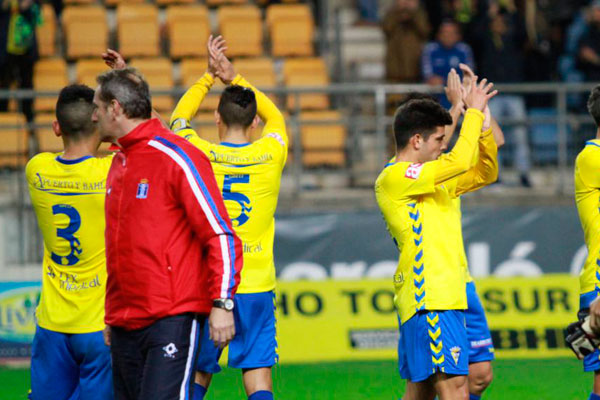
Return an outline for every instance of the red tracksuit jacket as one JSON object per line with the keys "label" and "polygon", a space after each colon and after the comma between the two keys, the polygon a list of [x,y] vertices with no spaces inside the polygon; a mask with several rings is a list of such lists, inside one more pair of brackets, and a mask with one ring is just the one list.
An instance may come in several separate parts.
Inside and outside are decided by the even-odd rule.
{"label": "red tracksuit jacket", "polygon": [[105,207],[106,221],[105,235],[108,273],[105,309],[105,324],[132,330],[142,328],[163,317],[186,313],[209,313],[214,298],[232,298],[238,286],[242,262],[241,242],[233,230],[208,158],[190,143],[165,129],[156,118],[143,123],[119,140],[123,150],[115,155],[108,175]]}

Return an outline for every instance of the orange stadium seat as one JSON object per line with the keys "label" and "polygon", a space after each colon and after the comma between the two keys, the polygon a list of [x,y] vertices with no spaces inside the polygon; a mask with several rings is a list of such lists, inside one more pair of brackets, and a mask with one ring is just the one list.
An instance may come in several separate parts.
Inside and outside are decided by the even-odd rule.
{"label": "orange stadium seat", "polygon": [[87,6],[70,6],[65,9],[62,16],[63,28],[66,40],[66,54],[67,58],[93,57],[97,57],[108,47],[108,28],[106,20],[106,12],[103,7],[95,5]]}
{"label": "orange stadium seat", "polygon": [[84,59],[77,61],[75,66],[76,76],[76,81],[77,83],[86,85],[94,89],[97,85],[96,77],[102,73],[111,69],[101,60],[97,58],[95,59]]}
{"label": "orange stadium seat", "polygon": [[156,0],[156,4],[159,6],[167,6],[177,4],[192,4],[196,3],[195,0]]}
{"label": "orange stadium seat", "polygon": [[[164,90],[172,90],[174,85],[173,74],[173,66],[170,60],[166,58],[149,58],[147,59],[134,59],[130,62],[130,66],[138,69],[143,74],[149,85],[151,91]],[[152,97],[152,104],[154,108],[160,111],[165,111],[170,113],[173,110],[174,104],[172,96],[168,95],[156,95]]]}
{"label": "orange stadium seat", "polygon": [[[50,59],[40,59],[34,66],[34,76],[33,80],[34,86],[34,90],[39,91],[58,91],[68,84],[67,65],[64,59],[60,58],[52,58]],[[34,107],[35,111],[50,111],[54,110],[56,102],[56,97],[37,97],[34,101]]]}
{"label": "orange stadium seat", "polygon": [[52,128],[52,123],[55,119],[55,115],[50,113],[46,113],[42,114],[36,114],[34,123],[42,126],[36,127],[35,131],[38,144],[38,152],[52,152],[54,153],[63,151],[63,143],[61,138],[56,136]]}
{"label": "orange stadium seat", "polygon": [[[185,59],[180,62],[181,80],[181,84],[186,90],[196,82],[205,72],[207,68],[207,58],[196,58],[192,59]],[[211,90],[199,107],[199,111],[214,112],[217,108],[219,100],[219,95],[215,93]],[[218,79],[213,86],[214,89],[221,89],[225,86]]]}
{"label": "orange stadium seat", "polygon": [[160,44],[158,20],[158,10],[153,4],[120,4],[117,8],[117,35],[119,46],[119,52],[126,58],[140,56],[154,57],[159,55],[160,48]]}
{"label": "orange stadium seat", "polygon": [[305,4],[276,4],[268,7],[266,13],[266,19],[271,39],[271,52],[273,56],[309,56],[314,54],[313,44],[314,28],[314,20],[309,6]]}
{"label": "orange stadium seat", "polygon": [[273,61],[271,58],[259,57],[260,58],[237,59],[233,62],[234,68],[238,72],[252,84],[257,87],[262,87],[271,88],[276,86],[277,84]]}
{"label": "orange stadium seat", "polygon": [[206,45],[210,32],[210,23],[207,7],[200,5],[176,5],[167,7],[166,14],[166,25],[170,48],[170,57],[177,58],[192,56],[207,56],[207,49]]}
{"label": "orange stadium seat", "polygon": [[104,2],[107,6],[112,7],[117,6],[123,4],[136,4],[145,3],[145,0],[105,0]]}
{"label": "orange stadium seat", "polygon": [[[312,86],[327,86],[330,82],[327,72],[327,68],[323,59],[315,57],[311,58],[287,59],[284,64],[283,68],[285,85],[293,87]],[[323,94],[309,94],[301,94],[299,98],[300,102],[299,109],[325,109],[329,108],[329,100],[327,95]],[[291,94],[288,98],[288,108],[293,111],[296,110],[295,96]]]}
{"label": "orange stadium seat", "polygon": [[49,4],[43,4],[41,9],[43,24],[37,27],[38,50],[41,57],[45,57],[54,56],[56,52],[56,48],[55,44],[56,38],[56,19],[53,7]]}
{"label": "orange stadium seat", "polygon": [[210,7],[218,7],[227,4],[245,4],[249,1],[245,0],[206,0],[206,4]]}
{"label": "orange stadium seat", "polygon": [[24,166],[27,160],[28,148],[28,136],[26,128],[26,119],[22,113],[4,112],[0,114],[0,167],[6,167],[15,168]]}
{"label": "orange stadium seat", "polygon": [[243,6],[220,6],[217,12],[220,32],[227,40],[227,55],[232,57],[241,56],[260,56],[263,52],[263,48],[262,44],[263,38],[263,26],[260,11],[256,6],[250,5]]}
{"label": "orange stadium seat", "polygon": [[302,161],[304,166],[311,167],[327,165],[326,166],[344,167],[346,160],[346,153],[345,153],[347,133],[344,125],[340,123],[332,123],[341,120],[340,112],[335,111],[321,111],[317,112],[303,112],[300,116],[300,122],[315,121],[327,121],[327,124],[302,124],[300,129],[302,148]]}
{"label": "orange stadium seat", "polygon": [[90,4],[95,3],[95,0],[63,0],[64,4],[66,5],[85,4]]}
{"label": "orange stadium seat", "polygon": [[215,120],[214,113],[198,113],[193,120],[192,124],[195,130],[200,137],[210,142],[218,144],[220,141],[218,133],[218,129],[216,125]]}

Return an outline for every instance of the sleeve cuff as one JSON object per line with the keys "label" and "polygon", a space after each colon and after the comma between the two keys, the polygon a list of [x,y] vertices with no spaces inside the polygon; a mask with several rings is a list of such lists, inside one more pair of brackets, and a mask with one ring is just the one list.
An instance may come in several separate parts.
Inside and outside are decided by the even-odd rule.
{"label": "sleeve cuff", "polygon": [[197,83],[201,83],[201,84],[205,85],[210,88],[214,83],[214,78],[207,72],[206,71],[200,79],[199,79]]}
{"label": "sleeve cuff", "polygon": [[232,79],[231,85],[238,85],[245,79],[238,73],[233,80]]}
{"label": "sleeve cuff", "polygon": [[486,138],[492,134],[492,129],[491,127],[481,133],[480,139],[482,139]]}

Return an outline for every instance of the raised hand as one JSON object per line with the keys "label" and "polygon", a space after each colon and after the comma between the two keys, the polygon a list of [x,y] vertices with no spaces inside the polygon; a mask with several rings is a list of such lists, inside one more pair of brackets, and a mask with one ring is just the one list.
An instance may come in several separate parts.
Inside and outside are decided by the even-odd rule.
{"label": "raised hand", "polygon": [[460,62],[459,67],[463,74],[462,85],[465,91],[465,97],[471,86],[471,83],[475,75],[473,71],[467,64],[461,63]]}
{"label": "raised hand", "polygon": [[225,55],[224,53],[227,49],[225,40],[220,36],[212,39],[212,35],[209,39],[208,52],[209,50],[209,66],[212,62],[212,65],[215,69],[215,75],[219,77],[225,84],[230,84],[236,75],[233,65]]}
{"label": "raised hand", "polygon": [[125,69],[127,65],[123,57],[116,51],[111,49],[107,49],[106,53],[102,53],[102,58],[107,65],[112,69],[118,70]]}
{"label": "raised hand", "polygon": [[447,83],[445,89],[445,93],[453,108],[463,109],[463,97],[460,78],[458,74],[453,67],[448,74],[447,79]]}
{"label": "raised hand", "polygon": [[486,78],[477,83],[478,76],[474,76],[473,80],[471,82],[470,88],[465,99],[465,104],[470,108],[475,108],[483,112],[485,109],[489,100],[490,99],[495,96],[499,92],[496,90],[492,91],[493,83],[488,83]]}

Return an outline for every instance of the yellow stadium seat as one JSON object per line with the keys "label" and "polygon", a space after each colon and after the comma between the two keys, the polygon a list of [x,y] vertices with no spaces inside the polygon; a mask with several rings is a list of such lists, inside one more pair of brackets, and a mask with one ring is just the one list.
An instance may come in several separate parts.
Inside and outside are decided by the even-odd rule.
{"label": "yellow stadium seat", "polygon": [[5,113],[0,113],[0,167],[18,168],[24,166],[27,160],[28,148],[28,137],[25,116],[21,113],[17,113],[7,112]]}
{"label": "yellow stadium seat", "polygon": [[96,5],[91,5],[87,6],[72,6],[65,9],[62,16],[63,25],[66,41],[66,52],[67,58],[93,57],[97,57],[108,47],[108,28],[106,20],[106,12],[104,8]]}
{"label": "yellow stadium seat", "polygon": [[218,7],[227,4],[245,4],[249,1],[245,0],[206,0],[206,4],[210,7]]}
{"label": "yellow stadium seat", "polygon": [[314,54],[313,43],[313,39],[315,27],[314,20],[309,6],[305,4],[276,4],[268,7],[266,13],[266,20],[270,35],[271,41],[271,52],[273,56],[309,56]]}
{"label": "yellow stadium seat", "polygon": [[220,141],[218,133],[218,129],[216,125],[215,120],[214,113],[198,113],[193,120],[192,124],[195,130],[200,137],[210,142],[218,144]]}
{"label": "yellow stadium seat", "polygon": [[[130,66],[139,70],[148,82],[151,91],[164,90],[172,90],[174,84],[172,68],[173,69],[171,61],[166,58],[150,58],[146,59],[134,59],[130,62]],[[170,113],[173,109],[174,104],[172,96],[168,95],[156,95],[152,97],[152,104],[155,109],[162,111],[166,111]]]}
{"label": "yellow stadium seat", "polygon": [[227,40],[227,55],[232,57],[241,56],[260,56],[263,52],[263,26],[260,11],[256,6],[250,5],[244,6],[220,6],[217,12],[218,16],[220,34]]}
{"label": "yellow stadium seat", "polygon": [[[181,80],[181,84],[186,90],[191,86],[206,72],[207,66],[207,58],[196,58],[192,59],[185,59],[180,62]],[[199,107],[199,111],[203,111],[214,112],[217,108],[220,96],[214,92],[216,90],[223,89],[224,85],[217,79],[213,86],[213,90],[211,90]]]}
{"label": "yellow stadium seat", "polygon": [[61,137],[56,136],[52,128],[52,124],[55,119],[55,115],[50,113],[43,114],[36,114],[34,123],[41,126],[36,126],[35,132],[38,143],[38,152],[51,152],[55,153],[63,151],[63,143]]}
{"label": "yellow stadium seat", "polygon": [[54,56],[56,52],[56,48],[55,44],[56,38],[56,19],[53,7],[49,4],[43,4],[41,9],[43,24],[37,28],[38,49],[40,56],[45,57]]}
{"label": "yellow stadium seat", "polygon": [[[60,58],[53,58],[49,59],[40,59],[34,66],[34,90],[39,91],[59,91],[68,84],[67,65],[64,59]],[[56,104],[56,97],[43,97],[39,96],[34,101],[34,107],[35,111],[53,111]]]}
{"label": "yellow stadium seat", "polygon": [[264,87],[271,88],[277,86],[276,74],[275,76],[273,60],[265,57],[259,57],[261,58],[236,59],[233,63],[235,70],[256,87]]}
{"label": "yellow stadium seat", "polygon": [[178,58],[192,56],[207,56],[207,48],[206,44],[210,33],[210,24],[208,12],[205,6],[199,5],[177,5],[173,6],[169,6],[166,11],[166,26],[169,39],[170,51],[171,58]]}
{"label": "yellow stadium seat", "polygon": [[95,0],[63,0],[63,1],[65,5],[86,4],[91,4],[95,2]]}
{"label": "yellow stadium seat", "polygon": [[119,46],[119,51],[125,58],[142,56],[147,57],[154,57],[159,55],[160,40],[159,36],[158,15],[158,10],[153,4],[120,4],[117,8],[117,35]]}
{"label": "yellow stadium seat", "polygon": [[124,4],[136,4],[145,3],[145,0],[105,0],[104,2],[107,6],[111,7],[118,6]]}
{"label": "yellow stadium seat", "polygon": [[[320,58],[305,58],[303,59],[289,59],[285,61],[283,70],[285,85],[291,87],[309,87],[326,86],[330,83],[325,62]],[[323,94],[313,94],[309,93],[299,95],[299,109],[315,109],[320,110],[329,108],[329,99],[327,95]],[[293,111],[297,108],[294,95],[289,95],[288,100],[288,108]]]}
{"label": "yellow stadium seat", "polygon": [[156,0],[156,4],[160,6],[167,6],[177,4],[191,4],[195,3],[195,0]]}
{"label": "yellow stadium seat", "polygon": [[76,76],[76,81],[77,83],[86,85],[94,89],[97,85],[96,77],[102,73],[111,69],[104,63],[105,62],[97,58],[93,59],[84,59],[77,61],[75,66]]}
{"label": "yellow stadium seat", "polygon": [[[345,151],[347,135],[346,128],[342,123],[334,123],[342,118],[338,111],[321,111],[319,112],[303,112],[300,116],[301,127],[300,131],[302,147],[302,161],[304,166],[309,167],[321,166],[325,165],[328,166],[343,167],[346,162],[346,155]],[[319,124],[301,124],[310,121],[323,121],[329,123]]]}

